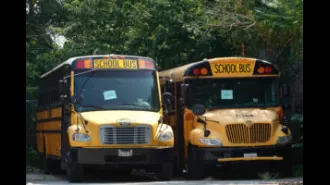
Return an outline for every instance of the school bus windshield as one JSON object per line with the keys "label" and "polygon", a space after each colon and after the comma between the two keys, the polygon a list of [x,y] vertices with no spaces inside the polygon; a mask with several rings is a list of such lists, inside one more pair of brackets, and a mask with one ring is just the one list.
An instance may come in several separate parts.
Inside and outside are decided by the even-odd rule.
{"label": "school bus windshield", "polygon": [[75,76],[74,83],[74,90],[75,94],[80,93],[83,98],[82,102],[78,105],[75,106],[76,111],[80,112],[102,110],[135,110],[152,111],[156,112],[160,110],[160,105],[155,71],[93,71]]}
{"label": "school bus windshield", "polygon": [[203,104],[206,108],[210,109],[221,108],[238,108],[271,107],[279,106],[278,81],[276,78],[234,78],[232,79],[190,79],[186,81],[189,83],[190,89],[190,105],[199,104]]}

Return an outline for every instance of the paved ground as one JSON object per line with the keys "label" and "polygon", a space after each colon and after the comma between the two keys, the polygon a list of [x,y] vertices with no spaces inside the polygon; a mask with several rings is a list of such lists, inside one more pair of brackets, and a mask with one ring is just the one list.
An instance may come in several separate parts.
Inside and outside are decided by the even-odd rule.
{"label": "paved ground", "polygon": [[[113,177],[106,175],[95,174],[87,178],[83,184],[90,185],[182,185],[180,184],[189,185],[220,185],[225,184],[229,185],[240,184],[261,184],[265,185],[270,184],[274,185],[276,184],[281,185],[288,184],[286,185],[293,184],[303,184],[303,180],[302,177],[298,178],[279,179],[273,180],[258,180],[258,178],[254,177],[247,180],[239,179],[242,177],[231,177],[231,179],[226,178],[222,179],[218,177],[210,177],[203,180],[197,181],[188,181],[182,178],[175,178],[171,181],[163,182],[159,182],[155,181],[152,177],[137,175],[130,175],[118,177]],[[68,183],[64,175],[60,176],[55,176],[39,174],[27,174],[26,179],[27,185],[51,185],[60,184],[64,185],[69,184],[74,184],[72,183]]]}

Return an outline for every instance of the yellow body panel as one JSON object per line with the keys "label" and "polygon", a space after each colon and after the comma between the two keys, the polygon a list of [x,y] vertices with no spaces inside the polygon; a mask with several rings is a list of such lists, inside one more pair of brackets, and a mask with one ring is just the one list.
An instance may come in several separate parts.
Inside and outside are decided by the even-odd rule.
{"label": "yellow body panel", "polygon": [[[164,141],[159,140],[158,137],[160,132],[169,132],[173,133],[172,129],[168,124],[162,123],[163,111],[161,103],[161,99],[158,72],[156,72],[156,78],[158,82],[158,89],[160,105],[160,109],[158,112],[138,111],[117,110],[105,111],[93,111],[80,113],[84,119],[88,123],[83,125],[79,117],[79,113],[76,112],[72,106],[71,119],[71,124],[68,128],[65,133],[61,132],[62,110],[61,105],[52,109],[39,111],[37,114],[38,123],[36,127],[37,131],[37,147],[39,152],[44,152],[44,143],[46,146],[46,155],[61,157],[61,134],[66,134],[69,139],[69,143],[71,147],[96,148],[166,148],[173,147],[174,143],[174,138]],[[130,125],[133,126],[143,124],[151,126],[152,132],[150,142],[147,144],[101,144],[99,130],[102,125],[112,125],[119,128],[120,126],[117,120],[123,118],[129,119],[135,121]],[[71,135],[78,133],[87,134],[91,137],[91,141],[82,142],[74,141]],[[70,92],[72,97],[74,94],[74,72],[71,70]]]}
{"label": "yellow body panel", "polygon": [[[72,147],[90,147],[113,148],[129,148],[152,147],[172,147],[174,143],[173,139],[166,141],[160,141],[157,139],[160,129],[164,132],[168,131],[172,133],[172,128],[165,124],[159,124],[158,121],[160,118],[161,114],[159,113],[143,111],[119,111],[95,111],[82,113],[83,118],[88,121],[86,128],[88,130],[88,134],[91,138],[91,142],[77,142],[73,140],[71,136],[76,132],[78,127],[79,133],[86,133],[85,129],[79,120],[77,121],[77,115],[73,113],[71,121],[72,125],[68,129],[69,140]],[[123,118],[134,120],[134,121],[131,125],[132,127],[137,125],[142,124],[150,125],[152,129],[152,138],[149,144],[129,144],[125,145],[119,144],[102,144],[100,138],[99,132],[100,126],[105,125],[112,125],[116,127],[121,127],[117,121],[117,120]],[[78,125],[75,123],[79,123]]]}
{"label": "yellow body panel", "polygon": [[[43,150],[44,139],[47,146],[46,149],[46,154],[49,155],[61,157],[60,147],[61,149],[61,133],[60,135],[61,127],[61,114],[62,108],[57,108],[51,109],[47,111],[42,111],[38,112],[37,116],[37,120],[39,120],[39,121],[36,127],[37,133],[36,140],[37,138],[37,145],[38,151],[42,151],[43,153],[44,148]],[[46,132],[49,131],[49,133],[43,133],[41,132]],[[57,133],[50,133],[52,132],[56,132],[57,130]]]}
{"label": "yellow body panel", "polygon": [[[280,76],[278,75],[252,75],[253,69],[255,65],[256,59],[254,58],[234,57],[222,57],[218,58],[208,59],[211,69],[213,75],[211,76],[200,76],[197,78],[224,78],[243,77],[263,77],[276,76]],[[226,64],[230,63],[232,64],[239,63],[243,63],[250,64],[249,68],[251,69],[249,73],[238,73],[222,75],[214,73],[215,70],[214,65],[221,63]],[[189,76],[185,77],[184,74],[187,69],[197,64],[199,62],[194,62],[182,66],[162,71],[159,72],[159,76],[162,77],[166,77],[172,80],[174,83],[181,82],[186,78],[195,78],[197,77]],[[164,84],[166,82],[164,82],[160,84]],[[239,70],[239,67],[236,69]]]}
{"label": "yellow body panel", "polygon": [[[220,139],[223,143],[224,148],[225,147],[263,146],[276,145],[277,137],[285,135],[281,130],[282,126],[279,122],[277,114],[273,110],[276,108],[269,108],[264,110],[254,109],[225,109],[208,111],[205,115],[208,120],[218,121],[221,123],[217,123],[210,121],[207,121],[207,128],[212,132],[208,138],[216,138]],[[252,129],[253,124],[259,124],[257,123],[265,124],[263,125],[271,130],[269,138],[263,142],[244,143],[242,142],[231,142],[228,137],[229,133],[226,132],[230,131],[225,129],[227,126],[241,124],[242,128],[237,129],[236,135],[231,137],[245,137],[244,134],[247,134],[244,129]],[[185,120],[185,133],[188,137],[187,142],[189,142],[200,147],[207,147],[199,140],[203,135],[203,129],[202,124],[197,123],[197,117],[195,117],[193,121],[191,120]],[[252,119],[242,118],[236,118],[236,115],[243,114],[252,114],[256,116]],[[261,130],[264,128],[257,128],[259,137],[262,137],[262,132],[266,132],[266,130]],[[185,115],[189,113],[192,114],[192,112],[188,109],[185,110]],[[245,124],[248,120],[252,121],[252,124]],[[256,140],[263,140],[263,138],[256,138]],[[246,135],[247,139],[248,135]],[[258,137],[258,135],[255,136]]]}
{"label": "yellow body panel", "polygon": [[[257,108],[236,108],[226,109],[206,110],[206,112],[201,118],[207,117],[207,129],[210,130],[210,135],[206,138],[214,138],[222,140],[222,147],[232,147],[233,149],[236,147],[254,147],[271,146],[276,145],[278,137],[287,135],[286,134],[280,130],[284,127],[281,119],[278,113],[282,111],[281,107],[267,107],[263,109]],[[207,59],[210,66],[211,72],[210,76],[184,76],[185,72],[192,67],[199,64],[199,62],[190,63],[186,65],[158,72],[161,79],[161,86],[166,86],[166,79],[170,79],[175,85],[179,85],[183,83],[185,79],[208,79],[231,78],[250,78],[279,77],[279,74],[257,75],[253,74],[253,73],[257,59],[253,58],[233,57],[223,57],[219,58]],[[212,148],[212,146],[207,146],[199,140],[204,137],[203,125],[197,122],[197,118],[186,105],[182,105],[184,109],[183,112],[184,133],[178,133],[184,135],[184,147],[186,160],[188,156],[188,145],[192,144],[200,148]],[[282,160],[282,157],[262,157],[262,156],[255,159],[249,158],[231,158],[219,159],[219,161],[258,160]],[[218,74],[219,64],[223,65],[230,65],[235,69],[237,73],[233,72]],[[175,103],[178,103],[180,98],[180,89],[173,90],[173,94],[176,100]],[[166,118],[175,130],[178,123],[175,119]],[[243,114],[248,115],[253,115],[253,117],[239,117]],[[170,117],[177,117],[178,111],[176,109],[175,115]],[[287,134],[291,135],[290,129]],[[252,142],[251,138],[255,139]],[[254,136],[250,137],[252,133]],[[218,148],[220,146],[213,146]]]}
{"label": "yellow body panel", "polygon": [[[79,118],[77,122],[77,113],[72,112],[71,119],[71,125],[68,129],[66,134],[68,134],[71,147],[102,148],[152,148],[173,147],[174,143],[174,139],[166,141],[161,141],[157,138],[160,131],[165,132],[173,132],[171,127],[168,125],[163,123],[163,124],[158,123],[159,118],[162,114],[159,112],[135,111],[123,111],[117,110],[115,111],[98,111],[81,113],[84,119],[88,121],[88,124],[84,127],[81,123]],[[99,130],[99,126],[106,125],[112,125],[117,127],[121,127],[116,121],[121,118],[126,118],[136,120],[131,126],[135,126],[139,124],[143,124],[150,125],[152,129],[152,138],[149,144],[135,144],[127,145],[113,144],[109,145],[101,144],[100,139]],[[61,146],[61,133],[37,133],[37,145],[39,151],[43,151],[43,137],[45,137],[46,146],[46,154],[54,156],[61,156],[60,150]],[[37,124],[37,131],[61,131],[61,120],[51,120],[53,121],[42,122]],[[79,133],[86,133],[85,128],[88,130],[88,134],[91,138],[91,142],[81,142],[73,141],[72,136],[76,131],[78,127]],[[60,118],[56,117],[61,110],[62,109],[58,108],[52,110],[54,116],[48,118]],[[42,120],[40,118],[47,119],[41,116],[38,116],[38,120]]]}

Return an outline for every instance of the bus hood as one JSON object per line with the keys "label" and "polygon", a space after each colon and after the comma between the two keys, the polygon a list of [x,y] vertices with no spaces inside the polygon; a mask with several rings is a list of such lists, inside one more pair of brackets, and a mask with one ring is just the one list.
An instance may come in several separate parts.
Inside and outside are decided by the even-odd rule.
{"label": "bus hood", "polygon": [[115,123],[122,119],[129,120],[134,123],[138,123],[153,124],[158,123],[158,121],[160,117],[160,113],[155,112],[141,111],[116,111],[112,110],[110,111],[97,111],[87,112],[81,113],[85,120],[93,122],[96,124],[100,124],[100,125],[104,124]]}
{"label": "bus hood", "polygon": [[235,109],[217,110],[213,110],[209,111],[203,115],[207,118],[207,120],[217,121],[221,123],[232,123],[243,122],[249,120],[253,122],[265,123],[269,123],[275,120],[278,116],[276,112],[272,110],[262,109],[258,109],[255,108],[251,109]]}

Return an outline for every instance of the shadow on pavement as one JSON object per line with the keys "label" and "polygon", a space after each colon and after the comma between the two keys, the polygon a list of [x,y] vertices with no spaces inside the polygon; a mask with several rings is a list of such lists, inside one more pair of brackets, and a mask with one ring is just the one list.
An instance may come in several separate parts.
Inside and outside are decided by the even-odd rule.
{"label": "shadow on pavement", "polygon": [[[134,173],[113,173],[110,171],[89,171],[85,173],[83,184],[84,183],[128,183],[157,182],[157,181],[153,175],[136,172]],[[255,169],[251,167],[244,168],[216,168],[212,170],[208,171],[204,181],[215,181],[222,180],[227,181],[262,180],[261,174],[267,171],[262,171]],[[172,181],[181,182],[185,182],[190,181],[185,178],[186,174],[184,174],[183,177],[173,177]],[[67,181],[66,174],[64,174],[54,176],[59,180],[63,181]]]}

